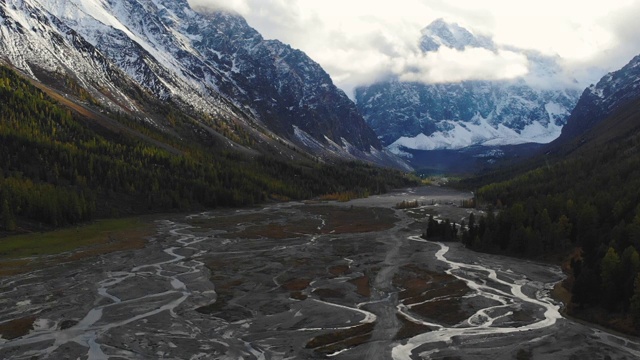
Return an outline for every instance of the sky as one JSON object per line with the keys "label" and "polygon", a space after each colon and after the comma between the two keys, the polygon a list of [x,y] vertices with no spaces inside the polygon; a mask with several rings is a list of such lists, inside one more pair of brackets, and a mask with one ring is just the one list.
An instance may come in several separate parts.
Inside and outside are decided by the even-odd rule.
{"label": "sky", "polygon": [[[640,0],[548,0],[526,1],[483,0],[195,0],[189,0],[192,5],[232,11],[241,15],[266,38],[279,40],[305,52],[330,74],[335,84],[352,97],[354,88],[390,78],[428,83],[456,82],[466,80],[495,80],[528,77],[534,84],[531,62],[518,49],[533,50],[556,58],[561,67],[561,72],[537,81],[538,85],[548,87],[569,85],[583,88],[595,82],[607,72],[619,69],[640,52],[640,26],[636,17],[640,12]],[[476,34],[491,37],[498,47],[495,51],[478,48],[452,49],[441,47],[437,52],[423,53],[417,48],[422,29],[438,18],[458,24]]]}

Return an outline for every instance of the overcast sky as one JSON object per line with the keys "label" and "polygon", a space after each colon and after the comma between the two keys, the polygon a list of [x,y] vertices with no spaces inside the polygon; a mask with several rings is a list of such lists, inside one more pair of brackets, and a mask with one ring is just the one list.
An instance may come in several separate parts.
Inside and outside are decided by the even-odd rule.
{"label": "overcast sky", "polygon": [[[508,47],[537,50],[549,55],[558,55],[568,77],[578,79],[582,88],[608,72],[620,68],[640,52],[640,0],[547,0],[525,1],[485,0],[198,0],[188,0],[194,5],[202,5],[234,11],[240,14],[267,39],[277,39],[305,52],[328,72],[336,84],[351,96],[354,87],[394,76],[406,81],[443,82],[477,79],[504,79],[526,75],[530,69],[527,58],[516,52],[510,51]],[[457,23],[475,33],[491,37],[501,48],[494,52],[481,49],[467,49],[463,51],[441,48],[437,53],[421,54],[417,47],[421,29],[439,17]]]}

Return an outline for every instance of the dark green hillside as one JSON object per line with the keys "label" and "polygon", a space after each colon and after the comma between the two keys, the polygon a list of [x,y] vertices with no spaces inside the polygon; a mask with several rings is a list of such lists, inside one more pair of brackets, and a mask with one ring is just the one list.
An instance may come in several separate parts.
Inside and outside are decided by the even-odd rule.
{"label": "dark green hillside", "polygon": [[312,163],[292,164],[273,158],[260,157],[252,158],[192,142],[180,141],[132,119],[115,116],[110,118],[128,131],[117,131],[58,104],[43,92],[9,69],[0,66],[0,231],[7,233],[23,228],[50,228],[73,224],[95,218],[159,211],[226,206],[246,206],[274,198],[304,199],[319,195],[344,191],[374,193],[408,184],[409,180],[397,172],[354,163],[330,165]]}
{"label": "dark green hillside", "polygon": [[573,295],[574,311],[586,317],[594,316],[593,309],[603,309],[609,314],[617,314],[622,328],[630,328],[631,320],[635,320],[635,327],[640,325],[640,107],[636,102],[627,105],[583,137],[564,160],[550,160],[536,170],[528,171],[509,180],[490,184],[480,188],[477,195],[480,202],[501,210],[482,219],[473,219],[473,227],[463,236],[467,246],[479,250],[527,257],[544,258],[567,256],[574,248],[581,249],[571,257],[572,279],[568,283]]}

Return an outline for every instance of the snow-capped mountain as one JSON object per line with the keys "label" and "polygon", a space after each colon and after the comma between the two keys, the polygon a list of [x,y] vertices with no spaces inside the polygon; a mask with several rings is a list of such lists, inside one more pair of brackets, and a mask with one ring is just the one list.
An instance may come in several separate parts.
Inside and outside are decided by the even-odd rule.
{"label": "snow-capped mountain", "polygon": [[562,130],[562,134],[557,142],[560,143],[572,140],[591,129],[621,108],[632,101],[640,99],[640,54],[632,59],[629,63],[619,70],[610,73],[604,76],[597,84],[589,86],[582,94],[575,108],[572,112],[568,120],[566,125]]}
{"label": "snow-capped mountain", "polygon": [[464,50],[465,47],[470,47],[491,49],[495,49],[495,46],[490,38],[480,35],[475,35],[464,28],[455,23],[448,23],[442,19],[437,19],[421,31],[420,48],[423,52],[437,51],[442,46],[459,50]]}
{"label": "snow-capped mountain", "polygon": [[372,162],[398,165],[397,160],[382,148],[375,134],[362,118],[353,102],[335,86],[326,72],[302,52],[275,40],[266,40],[238,15],[221,12],[194,11],[186,0],[7,0],[0,2],[0,58],[38,80],[52,84],[70,78],[112,110],[144,115],[145,119],[161,127],[166,125],[157,117],[150,116],[143,100],[149,98],[172,104],[193,115],[199,124],[208,131],[212,129],[233,129],[239,126],[253,134],[256,141],[271,141],[301,148],[317,156],[367,160]]}
{"label": "snow-capped mountain", "polygon": [[[535,86],[533,79],[548,79],[559,76],[562,71],[555,58],[528,51],[505,49],[526,56],[530,67],[528,76],[511,80],[489,81],[465,81],[454,83],[427,84],[415,82],[404,82],[394,79],[355,89],[356,103],[366,120],[377,133],[383,144],[397,154],[403,154],[402,148],[422,150],[447,149],[458,149],[476,145],[511,145],[531,142],[546,143],[558,137],[570,113],[577,101],[579,93],[575,88],[552,89]],[[476,35],[456,24],[450,24],[438,19],[423,30],[419,45],[424,53],[436,51],[442,47],[457,49],[480,48],[495,52],[499,47],[489,38]]]}

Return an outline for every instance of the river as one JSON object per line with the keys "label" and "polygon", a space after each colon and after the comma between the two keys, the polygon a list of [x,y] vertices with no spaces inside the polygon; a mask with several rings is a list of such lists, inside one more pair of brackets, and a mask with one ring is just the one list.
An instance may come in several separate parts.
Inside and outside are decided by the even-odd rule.
{"label": "river", "polygon": [[[564,276],[558,267],[515,259],[471,252],[457,243],[434,243],[419,238],[426,214],[438,214],[458,222],[470,212],[456,205],[471,195],[440,187],[424,187],[343,203],[285,203],[240,210],[219,210],[186,216],[172,216],[155,222],[156,234],[144,249],[118,252],[0,279],[0,325],[27,318],[34,322],[31,331],[14,339],[0,339],[0,359],[313,359],[317,358],[354,359],[640,359],[640,344],[637,340],[605,332],[561,317],[561,305],[550,298],[550,289]],[[394,205],[404,200],[418,200],[422,207],[406,211],[392,209]]]}

